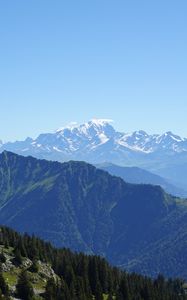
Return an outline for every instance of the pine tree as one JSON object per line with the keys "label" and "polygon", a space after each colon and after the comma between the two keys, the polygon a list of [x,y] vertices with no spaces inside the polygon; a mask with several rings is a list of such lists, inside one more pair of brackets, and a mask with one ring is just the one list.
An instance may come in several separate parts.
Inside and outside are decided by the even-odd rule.
{"label": "pine tree", "polygon": [[4,245],[7,250],[9,248],[9,244],[8,240],[6,240]]}
{"label": "pine tree", "polygon": [[39,266],[37,260],[34,260],[31,266],[29,267],[29,271],[33,273],[37,273],[39,269]]}
{"label": "pine tree", "polygon": [[4,254],[4,253],[3,249],[0,254],[0,261],[1,263],[5,263],[6,262],[6,258]]}
{"label": "pine tree", "polygon": [[3,276],[2,272],[0,272],[0,288],[3,295],[8,295],[8,289],[9,291],[8,286],[9,285],[7,285]]}
{"label": "pine tree", "polygon": [[17,248],[19,249],[21,256],[26,257],[27,256],[27,252],[25,247],[23,237],[21,237],[18,242]]}
{"label": "pine tree", "polygon": [[128,283],[126,276],[123,276],[122,280],[121,281],[119,289],[120,289],[121,294],[122,294],[124,299],[126,300],[130,300],[130,295]]}
{"label": "pine tree", "polygon": [[51,279],[48,279],[46,286],[45,295],[44,293],[44,298],[47,300],[55,300],[56,292],[56,284],[54,278],[49,278]]}
{"label": "pine tree", "polygon": [[[89,272],[88,270],[89,276],[89,280],[91,288],[92,294],[94,294],[95,295],[97,291],[97,286],[99,281],[98,266],[96,259],[96,257],[94,257],[90,259],[89,268]],[[101,289],[101,286],[100,287]]]}
{"label": "pine tree", "polygon": [[116,300],[124,300],[123,296],[121,292],[121,291],[118,290],[116,294]]}
{"label": "pine tree", "polygon": [[16,293],[19,298],[26,300],[31,300],[34,294],[33,288],[31,283],[29,279],[29,277],[27,271],[23,270],[20,274],[18,280],[18,282],[16,286]]}
{"label": "pine tree", "polygon": [[35,236],[31,236],[33,237],[31,238],[29,247],[28,252],[28,256],[31,260],[36,259],[40,258],[39,257],[39,251],[37,247],[37,238],[36,240]]}
{"label": "pine tree", "polygon": [[72,297],[72,296],[68,287],[65,281],[62,279],[61,282],[61,294],[59,298],[56,300],[76,300],[76,298]]}
{"label": "pine tree", "polygon": [[22,264],[22,259],[20,251],[17,247],[14,251],[14,255],[15,255],[14,259],[14,263],[18,265]]}
{"label": "pine tree", "polygon": [[103,300],[103,295],[100,283],[98,281],[96,285],[95,296],[95,300]]}
{"label": "pine tree", "polygon": [[110,292],[107,298],[107,300],[113,300],[112,292],[111,294]]}
{"label": "pine tree", "polygon": [[87,300],[84,288],[84,283],[83,278],[79,276],[80,277],[76,278],[76,299],[79,300]]}

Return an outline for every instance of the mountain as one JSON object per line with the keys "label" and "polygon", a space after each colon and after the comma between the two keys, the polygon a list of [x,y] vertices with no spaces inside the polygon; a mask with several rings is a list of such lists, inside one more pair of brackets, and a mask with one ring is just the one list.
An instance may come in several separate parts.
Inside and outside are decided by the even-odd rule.
{"label": "mountain", "polygon": [[[98,160],[103,158],[102,150],[112,150],[112,153],[107,154],[115,158],[120,157],[117,159],[123,159],[125,154],[127,155],[132,152],[138,155],[152,154],[155,153],[170,154],[187,152],[187,139],[176,135],[171,132],[167,132],[161,135],[157,134],[150,135],[143,131],[142,130],[131,133],[123,133],[116,131],[112,125],[110,120],[100,119],[94,119],[82,125],[74,124],[63,128],[59,128],[56,132],[52,133],[41,134],[35,139],[28,138],[24,141],[9,142],[1,145],[1,151],[6,150],[12,150],[28,154],[32,154],[34,153],[38,156],[43,157],[48,156],[60,158],[61,160],[77,157],[75,156],[80,155],[83,150],[85,151],[83,158],[86,154],[92,161],[92,152],[96,154],[93,159]],[[98,148],[101,156],[97,158],[98,152]]]}
{"label": "mountain", "polygon": [[74,253],[68,249],[55,249],[52,245],[41,240],[35,237],[31,237],[27,234],[21,235],[7,227],[0,227],[0,260],[1,264],[0,277],[0,297],[5,300],[16,299],[28,300],[31,299],[40,300],[44,299],[49,300],[102,300],[106,299],[127,300],[133,299],[152,300],[183,300],[187,299],[185,295],[185,286],[183,279],[167,279],[160,275],[154,279],[136,274],[129,274],[114,267],[110,266],[106,260],[97,256],[87,256],[81,253]]}
{"label": "mountain", "polygon": [[[59,129],[53,133],[48,133],[40,134],[36,139],[28,138],[24,141],[9,142],[0,145],[0,151],[3,152],[5,150],[14,152],[26,156],[31,155],[37,158],[44,158],[50,160],[57,160],[61,162],[72,160],[83,160],[92,163],[112,162],[112,163],[124,166],[136,166],[143,168],[166,178],[187,191],[187,181],[186,176],[181,175],[181,168],[187,161],[187,138],[182,138],[169,131],[163,134],[156,134],[150,135],[141,130],[130,133],[117,132],[112,125],[110,120],[100,119],[94,119],[82,125],[73,124]],[[174,168],[174,172],[170,172],[170,168]]]}
{"label": "mountain", "polygon": [[170,194],[181,197],[185,197],[187,195],[186,191],[171,184],[165,179],[160,176],[159,176],[141,168],[135,167],[124,167],[112,164],[113,163],[102,163],[104,164],[99,164],[95,166],[106,171],[113,175],[121,177],[124,181],[135,184],[148,184],[157,185],[161,186],[164,190]]}
{"label": "mountain", "polygon": [[111,263],[125,268],[130,271],[134,271],[155,276],[160,272],[167,276],[179,276],[187,279],[187,201],[166,194],[161,187],[149,185],[137,185],[124,182],[121,178],[113,176],[106,172],[84,162],[77,162],[73,161],[62,163],[39,160],[32,157],[24,157],[5,151],[0,156],[0,223],[11,227],[21,232],[33,233],[38,236],[50,241],[55,245],[68,247],[74,250],[83,251],[90,254],[98,254],[106,257]]}

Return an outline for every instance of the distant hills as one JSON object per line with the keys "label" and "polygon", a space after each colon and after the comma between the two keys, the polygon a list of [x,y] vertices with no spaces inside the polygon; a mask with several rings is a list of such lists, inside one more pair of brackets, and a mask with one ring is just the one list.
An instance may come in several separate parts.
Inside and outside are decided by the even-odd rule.
{"label": "distant hills", "polygon": [[96,165],[99,168],[109,172],[112,175],[118,176],[125,180],[124,181],[135,184],[148,184],[157,185],[161,186],[164,190],[170,194],[177,196],[183,197],[187,197],[187,192],[182,189],[177,187],[174,185],[170,183],[165,179],[158,175],[156,175],[148,171],[141,168],[135,167],[124,167],[116,165],[109,163],[105,163]]}
{"label": "distant hills", "polygon": [[161,187],[143,184],[139,185],[126,183],[121,178],[113,176],[106,172],[86,163],[73,161],[62,163],[39,160],[32,157],[24,157],[8,152],[3,152],[0,156],[0,223],[14,228],[22,232],[34,233],[38,236],[50,241],[57,246],[65,246],[75,250],[103,255],[112,263],[125,268],[130,271],[134,271],[155,276],[160,272],[169,277],[174,276],[187,277],[187,201],[166,194]]}
{"label": "distant hills", "polygon": [[57,160],[62,162],[70,160],[83,160],[92,163],[98,163],[109,162],[124,166],[136,166],[150,171],[170,180],[174,185],[178,186],[184,190],[187,190],[187,178],[186,174],[187,168],[187,138],[183,138],[169,131],[163,134],[155,134],[151,135],[141,130],[131,133],[117,132],[111,124],[110,120],[94,119],[82,125],[73,125],[62,128],[53,133],[44,133],[39,135],[36,139],[28,138],[24,141],[11,142],[5,143],[0,143],[0,151],[8,150],[26,156],[31,155],[37,158],[44,158],[50,160]]}

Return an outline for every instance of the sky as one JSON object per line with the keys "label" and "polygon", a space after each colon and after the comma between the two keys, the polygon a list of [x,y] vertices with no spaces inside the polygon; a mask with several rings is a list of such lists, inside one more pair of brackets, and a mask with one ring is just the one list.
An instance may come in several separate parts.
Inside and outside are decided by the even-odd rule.
{"label": "sky", "polygon": [[0,139],[4,141],[11,141],[23,139],[28,136],[35,137],[42,132],[50,132],[71,122],[83,123],[93,118],[102,118],[113,119],[116,129],[126,132],[142,129],[150,133],[162,133],[169,130],[187,138],[187,0],[152,0],[54,0],[33,0],[29,1],[21,0],[0,0]]}

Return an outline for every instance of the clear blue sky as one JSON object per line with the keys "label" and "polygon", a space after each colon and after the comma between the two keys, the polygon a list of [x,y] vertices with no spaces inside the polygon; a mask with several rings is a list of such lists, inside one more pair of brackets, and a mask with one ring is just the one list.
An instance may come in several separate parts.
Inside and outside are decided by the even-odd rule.
{"label": "clear blue sky", "polygon": [[7,140],[23,139],[27,136],[35,136],[41,132],[49,132],[71,121],[77,121],[81,123],[94,117],[114,119],[116,128],[125,131],[144,129],[150,133],[170,130],[187,137],[187,1],[157,0],[106,0],[35,0],[29,1],[19,0],[0,1],[0,139]]}

